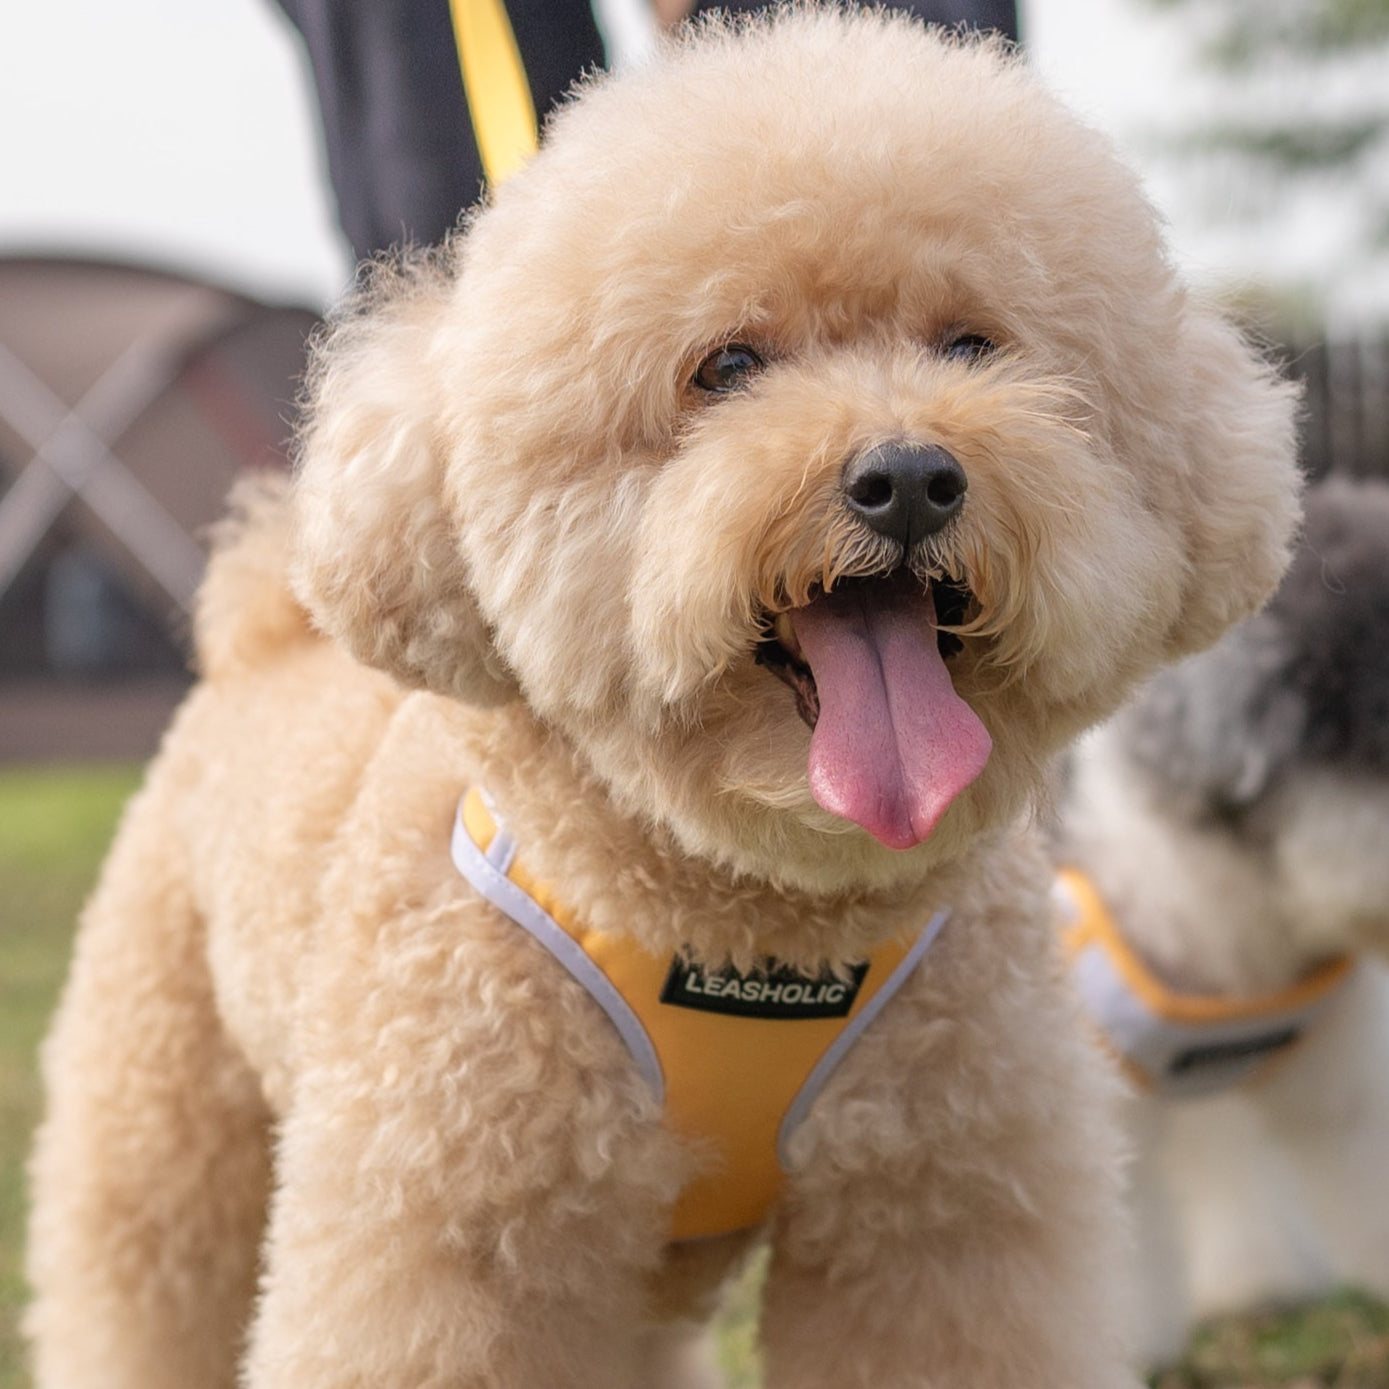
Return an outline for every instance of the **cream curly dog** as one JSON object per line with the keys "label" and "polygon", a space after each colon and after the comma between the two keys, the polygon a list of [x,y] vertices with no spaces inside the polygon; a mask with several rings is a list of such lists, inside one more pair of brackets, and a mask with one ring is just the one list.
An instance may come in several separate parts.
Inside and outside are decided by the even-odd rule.
{"label": "cream curly dog", "polygon": [[1075,1016],[1054,949],[1043,856],[1017,827],[1053,753],[1160,663],[1210,643],[1277,583],[1297,508],[1289,391],[1175,283],[1150,210],[1103,140],[1068,116],[998,47],[942,38],[902,18],[830,10],[696,32],[639,74],[593,84],[554,121],[544,147],[444,252],[379,273],[320,347],[294,502],[248,500],[208,575],[197,632],[202,676],[128,814],[85,923],[45,1065],[52,1098],[35,1159],[31,1327],[44,1389],[247,1389],[682,1386],[714,1382],[694,1335],[722,1278],[759,1239],[772,1246],[761,1329],[768,1385],[1095,1389],[1128,1385],[1113,1272],[1123,1264],[1106,1067]]}

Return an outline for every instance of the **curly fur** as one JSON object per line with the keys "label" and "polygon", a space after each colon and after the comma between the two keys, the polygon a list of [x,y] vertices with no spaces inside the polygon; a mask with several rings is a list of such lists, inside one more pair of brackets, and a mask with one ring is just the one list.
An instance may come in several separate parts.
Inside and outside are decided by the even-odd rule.
{"label": "curly fur", "polygon": [[[1035,760],[998,757],[973,796],[991,819],[1019,807],[1042,759],[1113,705],[1110,694],[1161,660],[1199,649],[1264,598],[1285,564],[1292,494],[1268,453],[1291,454],[1290,395],[1226,325],[1185,298],[1161,252],[1151,211],[1098,137],[1039,95],[1023,68],[989,44],[914,45],[909,62],[845,45],[833,18],[806,32],[797,52],[711,28],[683,55],[678,85],[700,90],[697,142],[662,70],[594,88],[557,118],[549,145],[450,252],[398,273],[340,319],[319,371],[320,412],[306,442],[299,589],[323,626],[361,656],[414,683],[473,700],[497,697],[499,672],[512,671],[535,712],[584,741],[620,794],[629,768],[633,806],[678,823],[696,849],[753,871],[771,859],[828,887],[864,870],[864,846],[841,836],[827,859],[826,822],[801,791],[806,830],[792,833],[782,785],[765,814],[749,799],[724,836],[710,838],[722,778],[656,786],[642,768],[649,756],[666,768],[688,755],[679,728],[718,717],[703,686],[747,651],[761,598],[791,598],[851,565],[857,556],[827,554],[842,459],[858,445],[893,434],[929,435],[957,453],[971,475],[970,504],[950,548],[983,600],[977,709],[988,727],[1014,729]],[[789,360],[763,390],[696,419],[683,382],[710,345],[748,335]],[[1010,346],[988,373],[943,365],[928,346],[961,320]],[[828,119],[786,126],[783,95],[836,74]],[[687,520],[702,508],[741,517],[714,554]],[[622,149],[623,179],[596,178],[589,151]],[[767,526],[817,539],[809,550],[777,548]],[[901,91],[949,89],[952,104],[907,102]],[[1089,597],[1107,575],[1110,611],[1098,622]],[[752,728],[734,751],[740,768],[766,736]],[[880,880],[903,868],[885,850],[871,865]],[[571,578],[597,567],[608,576],[599,593]],[[503,470],[506,458],[544,458],[544,469]],[[1049,720],[1028,725],[1035,697],[1046,695]],[[516,532],[546,534],[546,545],[513,546]],[[975,159],[987,109],[991,158]],[[708,216],[706,189],[718,186],[718,215]],[[846,131],[876,136],[845,151]],[[654,328],[650,304],[672,307]]]}
{"label": "curly fur", "polygon": [[[1040,850],[1019,826],[1051,755],[1162,662],[1201,647],[1264,600],[1282,570],[1297,507],[1290,389],[1174,279],[1151,210],[1101,138],[1058,107],[1001,45],[942,37],[887,13],[805,9],[693,31],[645,71],[591,83],[554,119],[540,152],[443,248],[374,270],[318,343],[293,499],[251,498],[213,560],[198,626],[203,673],[123,827],[87,916],[45,1062],[51,1102],[35,1156],[31,1326],[40,1386],[453,1387],[708,1385],[694,1331],[754,1235],[670,1247],[665,1222],[696,1154],[666,1128],[627,1053],[583,989],[457,878],[446,843],[459,792],[482,782],[526,847],[527,865],[592,926],[699,959],[841,965],[950,906],[942,939],[834,1075],[793,1141],[785,1197],[759,1238],[772,1246],[763,1329],[768,1385],[1127,1386],[1115,1273],[1121,1262],[1110,1088],[1055,965]],[[808,730],[791,691],[755,661],[767,623],[817,590],[891,569],[900,556],[845,512],[845,459],[889,439],[947,448],[969,476],[963,509],[909,564],[967,587],[950,677],[993,741],[988,765],[917,848],[896,852],[816,804],[807,779]],[[705,395],[692,380],[702,358],[730,341],[752,342],[766,369],[729,396]],[[946,350],[961,331],[999,344],[977,362]],[[285,596],[286,574],[319,636]]]}
{"label": "curly fur", "polygon": [[1142,1144],[1133,1197],[1143,1219],[1146,1343],[1152,1360],[1172,1359],[1197,1315],[1307,1297],[1350,1281],[1389,1294],[1389,1209],[1382,1197],[1382,1155],[1389,1140],[1389,975],[1382,962],[1389,943],[1389,742],[1389,484],[1333,478],[1310,489],[1303,537],[1292,568],[1271,603],[1211,650],[1159,675],[1132,706],[1083,746],[1066,806],[1064,855],[1084,865],[1110,902],[1127,936],[1161,975],[1185,991],[1246,996],[1286,987],[1334,954],[1365,952],[1353,980],[1292,1055],[1239,1091],[1175,1106],[1140,1100],[1132,1120]]}

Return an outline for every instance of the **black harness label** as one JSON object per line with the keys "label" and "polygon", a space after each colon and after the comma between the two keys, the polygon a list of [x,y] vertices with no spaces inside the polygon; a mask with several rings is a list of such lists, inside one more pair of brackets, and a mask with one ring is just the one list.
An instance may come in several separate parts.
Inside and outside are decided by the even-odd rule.
{"label": "black harness label", "polygon": [[850,967],[843,978],[830,972],[813,975],[767,961],[761,969],[744,973],[728,967],[713,972],[677,956],[672,964],[660,998],[661,1003],[697,1010],[752,1018],[794,1020],[846,1017],[852,1008],[869,967],[866,962]]}
{"label": "black harness label", "polygon": [[1283,1049],[1298,1041],[1302,1030],[1296,1026],[1290,1026],[1271,1033],[1235,1041],[1205,1044],[1187,1049],[1177,1055],[1168,1066],[1170,1075],[1180,1076],[1207,1066],[1217,1066],[1266,1055]]}

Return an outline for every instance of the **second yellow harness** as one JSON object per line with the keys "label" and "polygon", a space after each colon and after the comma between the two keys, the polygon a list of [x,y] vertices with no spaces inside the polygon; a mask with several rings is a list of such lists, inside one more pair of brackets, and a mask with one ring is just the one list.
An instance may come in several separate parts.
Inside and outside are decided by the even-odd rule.
{"label": "second yellow harness", "polygon": [[1214,1093],[1259,1075],[1270,1061],[1300,1040],[1351,975],[1355,962],[1347,956],[1332,958],[1289,988],[1251,996],[1232,996],[1178,992],[1162,981],[1126,939],[1091,880],[1076,870],[1061,869],[1053,886],[1062,937],[1082,1002],[1099,1035],[1139,1088],[1172,1098],[1195,1097]]}

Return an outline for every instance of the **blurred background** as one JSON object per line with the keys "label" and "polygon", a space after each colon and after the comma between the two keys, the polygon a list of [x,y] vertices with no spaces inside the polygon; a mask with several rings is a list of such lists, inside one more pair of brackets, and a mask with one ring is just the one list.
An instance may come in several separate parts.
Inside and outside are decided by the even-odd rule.
{"label": "blurred background", "polygon": [[[3,187],[0,191],[0,759],[147,753],[182,685],[187,606],[199,570],[201,538],[238,466],[281,463],[304,333],[350,278],[352,260],[327,183],[311,77],[298,34],[271,0],[231,0],[192,6],[172,0],[10,5],[0,63]],[[1389,445],[1382,327],[1389,317],[1389,0],[1022,0],[1023,46],[1048,82],[1124,148],[1170,222],[1176,256],[1202,290],[1228,298],[1309,382],[1308,467],[1378,468]]]}
{"label": "blurred background", "polygon": [[[243,467],[283,467],[305,337],[351,277],[353,261],[329,190],[310,70],[297,33],[270,0],[68,0],[61,5],[12,0],[0,45],[0,829],[0,1389],[25,1384],[13,1325],[21,1292],[22,1155],[38,1102],[32,1054],[64,965],[72,921],[120,807],[188,682],[185,643],[205,534],[234,475]],[[1304,453],[1309,473],[1389,474],[1389,0],[1021,0],[1022,44],[1048,83],[1124,149],[1169,222],[1175,256],[1200,290],[1227,302],[1308,387]],[[1304,1357],[1279,1324],[1270,1370],[1262,1329],[1221,1332],[1179,1383],[1389,1386],[1389,1320],[1380,1308],[1354,1302],[1316,1311]]]}

